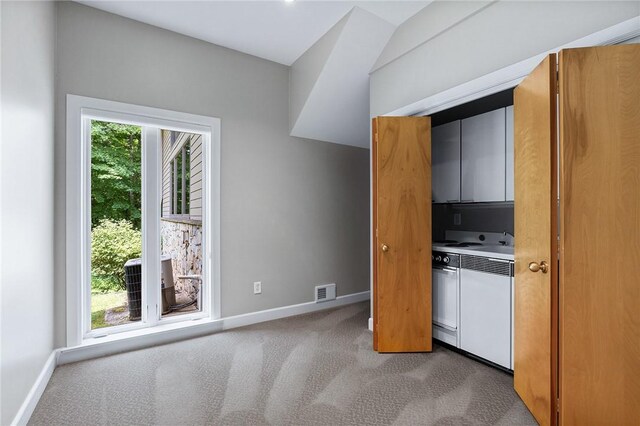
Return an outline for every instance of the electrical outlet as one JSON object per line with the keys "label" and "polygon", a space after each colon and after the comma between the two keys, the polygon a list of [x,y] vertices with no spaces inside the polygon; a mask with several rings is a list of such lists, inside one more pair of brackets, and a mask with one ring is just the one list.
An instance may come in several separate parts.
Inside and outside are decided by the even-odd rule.
{"label": "electrical outlet", "polygon": [[454,225],[461,225],[461,213],[455,213],[454,216]]}
{"label": "electrical outlet", "polygon": [[254,294],[261,294],[261,282],[254,282],[253,284]]}

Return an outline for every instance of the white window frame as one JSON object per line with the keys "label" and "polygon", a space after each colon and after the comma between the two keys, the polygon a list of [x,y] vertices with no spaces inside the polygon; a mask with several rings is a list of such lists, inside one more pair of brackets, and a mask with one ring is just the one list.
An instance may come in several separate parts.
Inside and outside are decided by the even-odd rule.
{"label": "white window frame", "polygon": [[[140,329],[147,329],[151,332],[165,324],[201,319],[214,320],[220,316],[220,120],[221,119],[68,94],[67,99],[66,138],[66,347],[81,345],[108,334],[111,338],[126,337],[126,331],[138,330],[136,335],[141,335]],[[143,230],[149,230],[143,237],[143,275],[142,292],[148,295],[140,322],[94,330],[90,330],[90,268],[91,190],[90,125],[93,119],[142,126],[142,167],[143,171],[142,210]],[[160,253],[161,149],[161,129],[201,134],[203,138],[203,260],[202,306],[200,312],[164,318],[160,315],[160,285],[157,292],[146,291],[149,282],[160,282]],[[155,175],[158,179],[147,180],[145,176]]]}

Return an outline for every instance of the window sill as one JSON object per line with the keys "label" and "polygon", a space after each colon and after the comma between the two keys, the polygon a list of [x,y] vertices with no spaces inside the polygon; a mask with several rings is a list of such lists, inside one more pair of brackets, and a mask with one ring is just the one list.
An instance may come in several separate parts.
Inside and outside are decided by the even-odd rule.
{"label": "window sill", "polygon": [[198,337],[216,332],[222,331],[224,321],[220,319],[213,319],[207,316],[203,318],[184,319],[184,321],[158,324],[157,326],[125,331],[104,336],[84,338],[81,345],[60,349],[58,365],[75,362],[122,352],[160,345],[191,338]]}

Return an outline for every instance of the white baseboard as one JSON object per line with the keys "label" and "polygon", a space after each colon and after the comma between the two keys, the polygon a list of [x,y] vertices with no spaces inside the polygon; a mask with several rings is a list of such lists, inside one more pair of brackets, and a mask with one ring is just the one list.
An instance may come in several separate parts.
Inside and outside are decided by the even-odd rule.
{"label": "white baseboard", "polygon": [[372,331],[373,333],[373,318],[370,317],[368,321],[368,327],[369,331]]}
{"label": "white baseboard", "polygon": [[41,371],[11,423],[12,426],[22,426],[27,424],[41,397],[57,365],[57,360],[59,352],[58,350],[54,350],[47,359]]}
{"label": "white baseboard", "polygon": [[61,349],[57,364],[61,365],[154,346],[206,335],[226,330],[249,325],[322,310],[359,302],[369,300],[370,291],[341,296],[333,300],[319,303],[309,302],[213,320],[205,319],[156,327],[155,329],[144,329],[95,339],[90,343],[74,347]]}
{"label": "white baseboard", "polygon": [[300,304],[260,311],[252,313],[229,317],[222,319],[223,323],[223,328],[225,330],[268,321],[304,314],[369,300],[370,296],[370,292],[367,291],[348,295],[339,296],[334,300],[323,302],[309,302]]}

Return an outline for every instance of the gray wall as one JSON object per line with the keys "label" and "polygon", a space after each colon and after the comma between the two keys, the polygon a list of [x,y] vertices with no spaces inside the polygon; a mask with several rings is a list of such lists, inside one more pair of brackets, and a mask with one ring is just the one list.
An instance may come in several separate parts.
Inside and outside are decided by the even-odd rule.
{"label": "gray wall", "polygon": [[[398,28],[390,43],[394,50],[385,49],[385,65],[373,72],[371,76],[371,116],[384,114],[445,90],[616,24],[640,15],[640,1],[523,1],[499,1],[469,15],[469,7],[452,2],[437,2],[426,7],[424,11]],[[459,16],[458,23],[447,27],[441,32],[434,34],[432,22],[444,21],[448,24],[454,21],[455,13]],[[423,42],[405,53],[408,39],[413,43],[420,38]],[[394,55],[401,55],[392,61]]]}
{"label": "gray wall", "polygon": [[1,253],[0,362],[0,424],[6,425],[11,422],[53,349],[53,295],[54,289],[53,238],[54,108],[54,87],[55,7],[54,3],[19,2],[2,2],[0,6],[1,14],[1,81],[2,135],[0,176],[1,188]]}
{"label": "gray wall", "polygon": [[344,27],[349,19],[350,13],[348,13],[296,60],[290,67],[290,102],[289,106],[290,112],[290,128],[292,130],[314,86],[337,42]]}
{"label": "gray wall", "polygon": [[490,4],[494,0],[486,1],[434,1],[404,22],[396,29],[388,43],[384,47],[373,68],[372,72],[391,62],[431,39],[443,33],[464,19]]}
{"label": "gray wall", "polygon": [[[56,343],[63,346],[65,335],[64,310],[64,233],[65,95],[69,93],[217,117],[221,118],[221,268],[222,278],[221,295],[222,315],[227,316],[312,301],[314,285],[336,282],[339,296],[369,290],[369,205],[368,150],[289,137],[289,68],[284,66],[73,3],[61,3],[58,7],[58,83],[56,97],[56,238],[56,317]],[[252,281],[263,281],[263,295],[253,295]]]}

